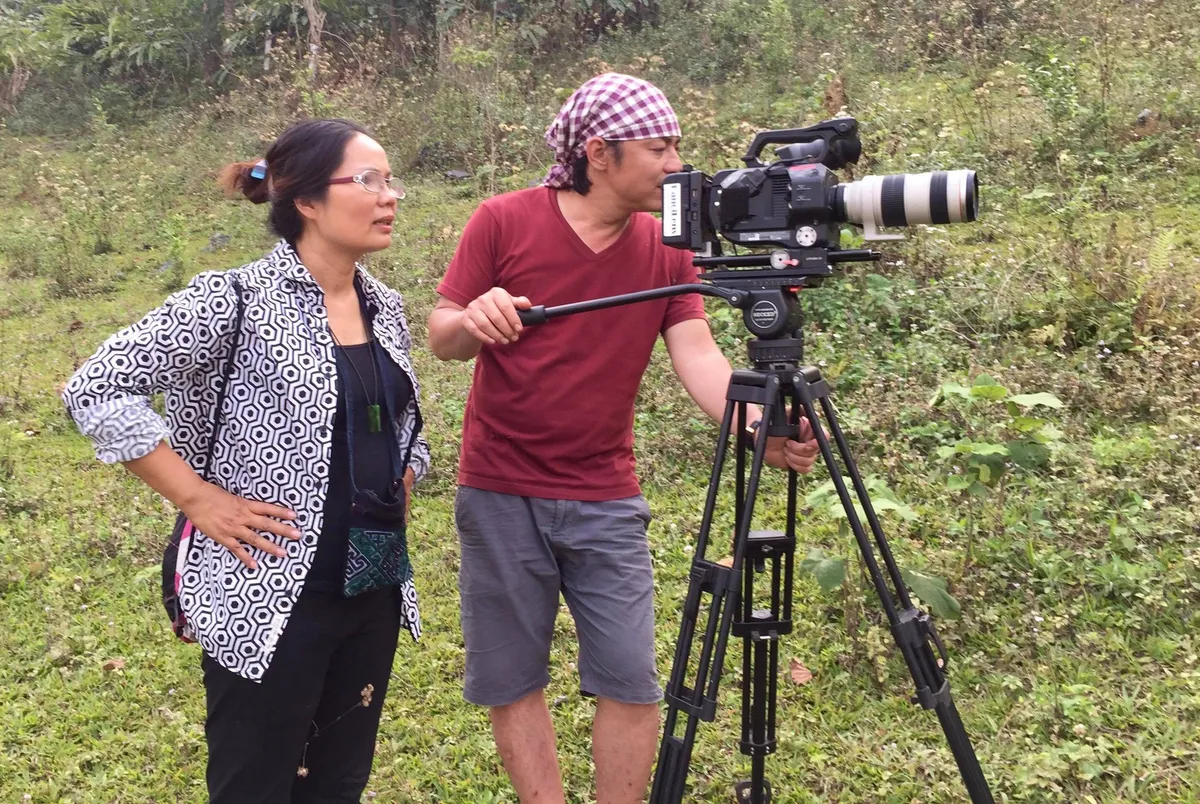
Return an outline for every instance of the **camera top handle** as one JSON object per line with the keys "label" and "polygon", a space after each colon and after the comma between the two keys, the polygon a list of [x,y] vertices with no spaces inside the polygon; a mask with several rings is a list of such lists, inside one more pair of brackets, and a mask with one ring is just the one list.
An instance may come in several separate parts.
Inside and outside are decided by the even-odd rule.
{"label": "camera top handle", "polygon": [[760,131],[752,141],[742,159],[749,168],[766,166],[759,158],[762,150],[767,144],[784,144],[821,142],[825,145],[819,161],[830,169],[839,169],[847,164],[856,163],[861,155],[861,142],[858,136],[858,124],[854,118],[847,117],[827,120],[806,128]]}

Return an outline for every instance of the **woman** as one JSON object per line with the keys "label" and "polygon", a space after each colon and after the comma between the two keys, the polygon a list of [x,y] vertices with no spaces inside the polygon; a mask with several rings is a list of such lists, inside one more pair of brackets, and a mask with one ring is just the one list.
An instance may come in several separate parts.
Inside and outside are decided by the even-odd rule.
{"label": "woman", "polygon": [[[403,533],[412,486],[427,471],[430,453],[422,437],[408,331],[400,295],[366,273],[358,259],[389,246],[398,201],[404,194],[382,147],[354,122],[312,119],[292,126],[269,148],[264,161],[230,164],[221,175],[226,189],[270,206],[269,227],[282,238],[268,255],[236,270],[203,273],[139,322],[109,338],[69,381],[63,397],[79,428],[94,441],[100,461],[120,462],[177,506],[194,526],[194,536],[181,546],[177,589],[186,624],[183,635],[200,642],[207,701],[208,783],[211,802],[358,802],[370,774],[378,721],[401,625],[418,638],[420,624]],[[150,394],[164,393],[166,421],[151,409]]]}

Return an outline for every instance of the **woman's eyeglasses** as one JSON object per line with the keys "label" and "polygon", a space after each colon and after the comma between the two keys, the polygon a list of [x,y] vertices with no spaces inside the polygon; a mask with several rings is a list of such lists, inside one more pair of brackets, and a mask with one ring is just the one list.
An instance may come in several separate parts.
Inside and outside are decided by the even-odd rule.
{"label": "woman's eyeglasses", "polygon": [[373,194],[379,194],[386,188],[390,189],[397,199],[405,198],[405,189],[401,180],[397,176],[388,178],[376,170],[368,170],[356,175],[330,179],[328,183],[332,184],[358,183],[364,190]]}

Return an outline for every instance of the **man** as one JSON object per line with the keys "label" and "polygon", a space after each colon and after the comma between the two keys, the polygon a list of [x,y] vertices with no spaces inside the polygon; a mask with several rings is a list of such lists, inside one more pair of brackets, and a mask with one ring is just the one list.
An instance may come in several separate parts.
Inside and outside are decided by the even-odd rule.
{"label": "man", "polygon": [[[713,340],[697,293],[582,314],[523,329],[516,312],[536,303],[552,305],[698,280],[690,253],[661,245],[661,225],[649,212],[660,210],[663,177],[680,170],[678,121],[665,96],[651,83],[610,72],[587,81],[568,99],[546,135],[557,161],[540,186],[488,199],[473,215],[438,291],[441,297],[429,320],[430,349],[442,360],[478,358],[464,419],[456,515],[462,550],[459,582],[467,657],[464,698],[489,708],[497,749],[522,803],[564,801],[551,718],[544,697],[551,637],[561,589],[577,625],[581,690],[598,698],[593,734],[597,804],[642,801],[657,747],[660,697],[654,653],[653,581],[646,529],[651,517],[634,472],[632,426],[636,391],[660,333],[684,387],[706,414],[722,417],[731,367]],[[805,422],[802,442],[772,439],[767,453],[773,465],[809,472],[818,450]]]}

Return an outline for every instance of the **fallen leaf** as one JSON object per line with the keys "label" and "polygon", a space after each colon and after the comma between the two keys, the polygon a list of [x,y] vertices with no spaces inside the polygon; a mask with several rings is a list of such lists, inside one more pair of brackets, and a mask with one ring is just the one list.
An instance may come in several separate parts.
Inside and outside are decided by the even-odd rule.
{"label": "fallen leaf", "polygon": [[803,685],[812,680],[813,676],[812,672],[797,658],[793,657],[789,663],[790,675],[793,682],[798,685]]}
{"label": "fallen leaf", "polygon": [[715,562],[719,565],[726,567],[732,567],[735,559],[731,556],[727,556]]}
{"label": "fallen leaf", "polygon": [[103,670],[109,672],[119,670],[123,670],[126,664],[125,659],[112,659],[105,662],[102,666]]}

